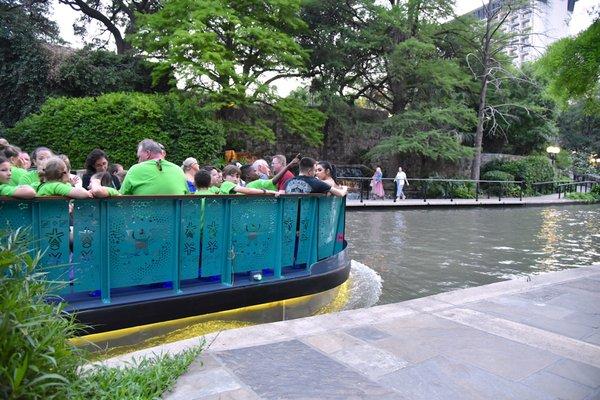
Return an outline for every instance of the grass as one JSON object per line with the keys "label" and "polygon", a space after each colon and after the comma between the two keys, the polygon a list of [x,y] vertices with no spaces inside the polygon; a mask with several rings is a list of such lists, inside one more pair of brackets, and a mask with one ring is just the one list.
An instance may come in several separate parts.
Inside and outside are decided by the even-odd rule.
{"label": "grass", "polygon": [[98,366],[83,373],[72,385],[69,391],[68,398],[74,400],[107,399],[114,400],[142,400],[159,399],[164,392],[172,388],[179,376],[184,373],[201,351],[201,347],[199,346],[174,356],[164,355],[149,359],[143,359],[124,368],[111,368],[103,366]]}
{"label": "grass", "polygon": [[55,288],[56,283],[47,281],[45,275],[38,266],[40,254],[33,254],[29,249],[29,236],[26,231],[18,230],[10,234],[0,234],[0,399],[73,399],[77,400],[108,399],[112,400],[131,399],[142,400],[159,398],[165,390],[169,389],[201,351],[200,345],[176,356],[164,355],[150,359],[143,359],[124,368],[93,367],[82,372],[82,366],[88,363],[88,355],[71,344],[69,340],[79,332],[82,326],[76,323],[73,317],[63,313],[64,304],[50,304],[45,300]]}

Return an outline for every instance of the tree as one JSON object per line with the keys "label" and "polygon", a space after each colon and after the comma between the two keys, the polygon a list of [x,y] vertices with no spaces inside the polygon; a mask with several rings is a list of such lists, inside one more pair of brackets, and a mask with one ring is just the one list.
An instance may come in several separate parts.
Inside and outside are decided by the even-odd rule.
{"label": "tree", "polygon": [[545,55],[536,63],[538,73],[549,81],[547,91],[564,109],[570,101],[585,101],[586,111],[589,115],[600,112],[600,12],[591,26],[574,38],[565,38],[558,41],[549,47]]}
{"label": "tree", "polygon": [[[185,89],[206,96],[207,100],[205,106],[215,110],[219,118],[229,124],[231,131],[240,131],[264,140],[274,140],[275,135],[268,122],[258,116],[256,106],[284,113],[286,118],[293,118],[299,114],[290,108],[293,102],[287,102],[285,107],[275,107],[280,99],[269,85],[279,79],[297,76],[304,67],[307,54],[293,37],[306,26],[299,17],[300,0],[218,0],[167,0],[161,10],[154,14],[139,15],[140,29],[133,42],[158,61],[155,71],[157,77],[173,69],[180,83]],[[318,138],[317,132],[301,132],[302,136],[309,138]],[[307,112],[319,113],[315,110],[303,109]]]}
{"label": "tree", "polygon": [[55,24],[46,17],[48,10],[48,5],[42,1],[23,2],[12,0],[0,0],[0,9],[0,122],[9,128],[19,120],[30,113],[36,111],[46,98],[48,73],[51,67],[49,54],[45,46],[46,42],[58,40],[58,30]]}
{"label": "tree", "polygon": [[600,116],[596,115],[586,115],[586,104],[582,101],[570,106],[559,115],[558,122],[560,133],[560,141],[562,145],[568,149],[586,154],[586,156],[592,153],[600,154]]}

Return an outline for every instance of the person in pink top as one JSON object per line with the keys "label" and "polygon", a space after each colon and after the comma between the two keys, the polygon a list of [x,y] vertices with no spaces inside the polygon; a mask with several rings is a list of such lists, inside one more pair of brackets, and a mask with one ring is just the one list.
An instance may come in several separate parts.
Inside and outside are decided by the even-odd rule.
{"label": "person in pink top", "polygon": [[[276,175],[287,165],[286,157],[283,155],[274,155],[272,161],[272,166],[273,174]],[[290,179],[294,178],[294,174],[290,171],[286,171],[282,177],[281,177],[277,183],[277,189],[280,191],[285,190],[287,183]]]}

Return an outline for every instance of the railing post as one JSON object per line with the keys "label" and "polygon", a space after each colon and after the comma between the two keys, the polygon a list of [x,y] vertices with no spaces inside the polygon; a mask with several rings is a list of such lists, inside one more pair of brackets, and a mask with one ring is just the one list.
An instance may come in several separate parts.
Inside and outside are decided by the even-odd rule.
{"label": "railing post", "polygon": [[428,181],[422,181],[423,183],[422,190],[423,200],[425,203],[427,199],[425,198],[427,197],[426,192],[427,194]]}
{"label": "railing post", "polygon": [[523,198],[524,188],[524,181],[521,181],[519,186],[520,188],[519,195],[519,199],[521,202]]}
{"label": "railing post", "polygon": [[499,200],[500,202],[502,197],[503,187],[504,187],[502,182],[499,183],[500,188],[499,193]]}
{"label": "railing post", "polygon": [[450,201],[453,202],[453,183],[452,181],[448,181],[447,183],[449,187],[449,189]]}
{"label": "railing post", "polygon": [[364,183],[364,179],[360,178],[360,202],[363,203],[363,197]]}
{"label": "railing post", "polygon": [[477,203],[479,200],[479,194],[480,184],[478,179],[476,182],[476,195],[475,197]]}

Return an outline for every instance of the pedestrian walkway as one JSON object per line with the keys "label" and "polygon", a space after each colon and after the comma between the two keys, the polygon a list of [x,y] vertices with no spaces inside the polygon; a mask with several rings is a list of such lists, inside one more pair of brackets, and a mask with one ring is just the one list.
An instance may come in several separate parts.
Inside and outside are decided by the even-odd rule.
{"label": "pedestrian walkway", "polygon": [[[450,292],[399,303],[225,331],[205,336],[208,347],[164,398],[169,400],[250,399],[409,399],[413,400],[486,399],[600,399],[600,263],[593,266],[566,270]],[[167,351],[176,352],[198,343],[197,338],[137,352],[136,357]],[[110,360],[109,365],[123,363],[130,355]]]}
{"label": "pedestrian walkway", "polygon": [[579,200],[564,199],[564,197],[558,198],[557,194],[543,196],[516,198],[481,198],[477,200],[473,199],[425,199],[409,199],[399,200],[395,202],[391,199],[377,200],[353,200],[347,199],[346,203],[347,209],[364,207],[369,208],[383,208],[410,207],[408,208],[446,207],[459,206],[468,207],[485,206],[483,207],[500,206],[540,206],[558,204],[562,205],[571,204],[582,204],[586,203]]}

